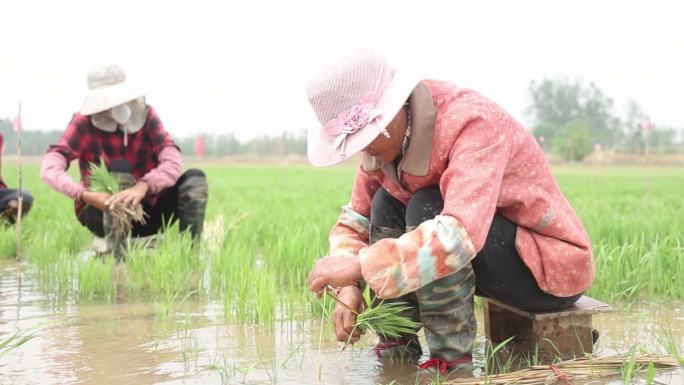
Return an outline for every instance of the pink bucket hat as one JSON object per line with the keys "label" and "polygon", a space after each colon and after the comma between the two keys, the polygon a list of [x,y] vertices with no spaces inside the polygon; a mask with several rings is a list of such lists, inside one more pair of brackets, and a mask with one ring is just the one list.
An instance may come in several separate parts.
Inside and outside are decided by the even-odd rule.
{"label": "pink bucket hat", "polygon": [[426,71],[419,68],[394,68],[387,64],[383,58],[375,52],[363,50],[355,52],[345,57],[310,81],[307,87],[308,98],[322,126],[321,128],[310,129],[308,133],[308,159],[312,165],[320,167],[336,164],[360,152],[381,134],[389,136],[386,130],[387,125],[392,121],[415,87],[422,79]]}

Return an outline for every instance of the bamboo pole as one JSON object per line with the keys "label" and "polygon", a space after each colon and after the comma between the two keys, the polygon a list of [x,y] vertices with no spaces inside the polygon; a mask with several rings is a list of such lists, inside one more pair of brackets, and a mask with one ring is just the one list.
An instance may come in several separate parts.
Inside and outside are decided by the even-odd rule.
{"label": "bamboo pole", "polygon": [[22,129],[21,112],[22,106],[20,101],[18,111],[16,128],[17,142],[18,172],[18,209],[15,228],[16,232],[16,261],[19,262],[21,258],[22,251],[21,244],[21,237],[23,205],[23,184],[22,159],[21,146],[22,148],[21,135]]}

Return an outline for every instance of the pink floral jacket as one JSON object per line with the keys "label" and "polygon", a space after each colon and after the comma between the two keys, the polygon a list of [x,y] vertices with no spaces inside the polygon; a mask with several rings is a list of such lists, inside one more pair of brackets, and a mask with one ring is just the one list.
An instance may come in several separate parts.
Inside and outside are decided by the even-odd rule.
{"label": "pink floral jacket", "polygon": [[[595,272],[590,241],[583,226],[559,188],[537,143],[525,129],[499,106],[476,92],[443,81],[425,80],[416,87],[411,96],[412,128],[409,145],[398,167],[364,155],[354,184],[350,203],[345,207],[330,234],[330,256],[359,255],[364,279],[381,298],[394,298],[416,290],[436,280],[456,272],[472,260],[483,247],[495,212],[517,224],[516,249],[543,291],[556,296],[565,297],[580,293],[590,286]],[[414,192],[429,186],[439,186],[444,200],[444,208],[440,215],[396,239],[384,239],[368,247],[370,207],[373,195],[380,186],[405,204]]]}

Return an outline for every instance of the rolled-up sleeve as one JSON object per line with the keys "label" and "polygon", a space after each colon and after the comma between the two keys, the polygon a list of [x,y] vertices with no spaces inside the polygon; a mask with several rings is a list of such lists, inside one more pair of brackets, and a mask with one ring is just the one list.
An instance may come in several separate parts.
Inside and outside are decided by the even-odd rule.
{"label": "rolled-up sleeve", "polygon": [[171,146],[163,148],[158,156],[159,164],[156,168],[151,170],[140,179],[147,183],[150,189],[150,194],[157,194],[166,188],[173,186],[176,183],[180,176],[182,168],[182,164],[180,151],[175,146]]}
{"label": "rolled-up sleeve", "polygon": [[75,200],[80,199],[85,189],[83,185],[74,181],[73,179],[66,171],[70,162],[80,157],[82,144],[87,142],[87,131],[85,127],[87,123],[87,118],[75,113],[65,132],[56,144],[49,147],[41,162],[41,179],[55,190],[62,193]]}
{"label": "rolled-up sleeve", "polygon": [[148,138],[152,145],[153,154],[157,157],[159,164],[143,176],[141,180],[147,183],[150,189],[150,194],[158,194],[163,190],[174,185],[180,177],[182,169],[181,153],[179,149],[165,130],[161,121],[155,110],[149,107],[148,116],[148,123],[149,131],[147,132]]}

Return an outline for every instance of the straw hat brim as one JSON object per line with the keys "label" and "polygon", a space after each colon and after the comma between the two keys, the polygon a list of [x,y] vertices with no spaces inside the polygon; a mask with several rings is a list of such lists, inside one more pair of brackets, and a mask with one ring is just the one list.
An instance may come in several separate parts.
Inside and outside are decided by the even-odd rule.
{"label": "straw hat brim", "polygon": [[80,111],[81,115],[90,115],[110,109],[118,105],[134,100],[147,94],[145,91],[126,82],[122,82],[113,85],[90,90],[86,96],[84,103]]}
{"label": "straw hat brim", "polygon": [[330,166],[339,163],[363,150],[381,134],[383,129],[392,121],[408,98],[413,90],[423,78],[427,72],[427,68],[415,67],[397,68],[391,81],[378,101],[375,108],[383,112],[377,120],[377,124],[367,125],[355,133],[348,135],[342,147],[335,147],[334,139],[324,134],[324,130],[320,127],[309,130],[307,140],[307,153],[309,162],[316,167]]}

